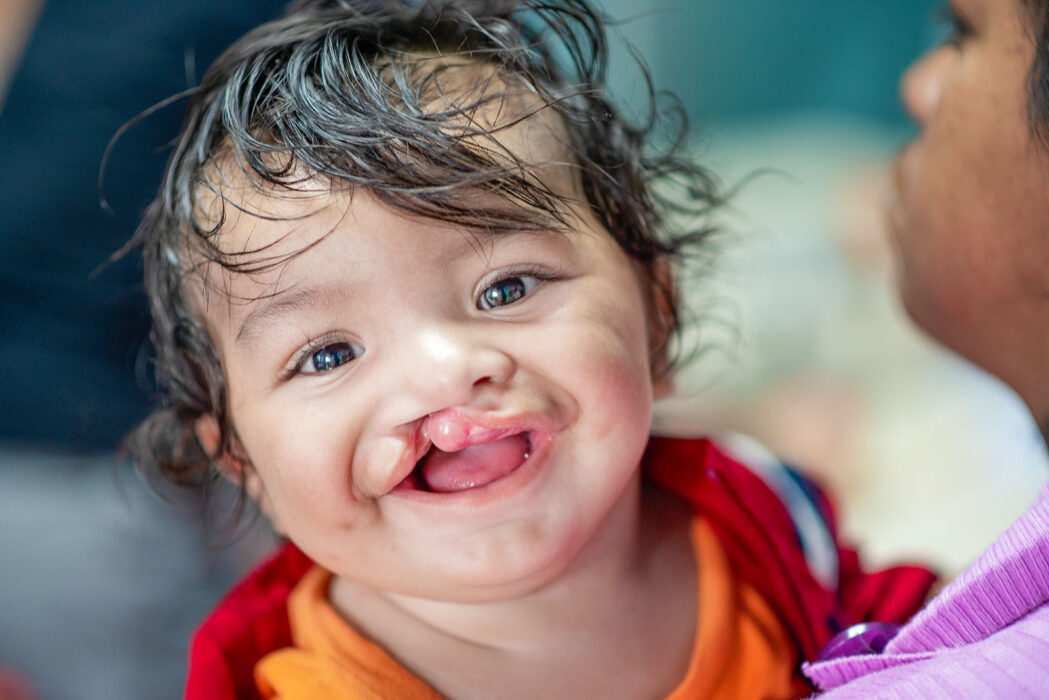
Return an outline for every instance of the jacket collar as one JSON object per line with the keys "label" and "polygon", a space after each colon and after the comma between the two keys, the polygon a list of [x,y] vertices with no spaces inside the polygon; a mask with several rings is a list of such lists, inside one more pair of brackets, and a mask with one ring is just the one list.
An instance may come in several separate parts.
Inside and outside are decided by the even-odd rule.
{"label": "jacket collar", "polygon": [[882,653],[836,658],[804,665],[805,674],[826,691],[866,674],[928,658],[981,641],[1049,603],[1049,486],[1045,486],[1031,507],[984,552],[970,567],[951,583],[888,642]]}

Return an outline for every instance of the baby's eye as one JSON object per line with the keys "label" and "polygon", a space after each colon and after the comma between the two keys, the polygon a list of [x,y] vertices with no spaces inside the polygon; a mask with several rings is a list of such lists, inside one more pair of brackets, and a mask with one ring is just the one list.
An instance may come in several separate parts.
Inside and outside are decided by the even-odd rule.
{"label": "baby's eye", "polygon": [[333,370],[358,358],[365,351],[362,347],[346,342],[327,344],[306,357],[298,371],[303,374],[318,373]]}
{"label": "baby's eye", "polygon": [[489,310],[514,303],[527,295],[538,285],[539,281],[536,277],[522,275],[509,277],[498,281],[483,290],[477,303],[478,309]]}

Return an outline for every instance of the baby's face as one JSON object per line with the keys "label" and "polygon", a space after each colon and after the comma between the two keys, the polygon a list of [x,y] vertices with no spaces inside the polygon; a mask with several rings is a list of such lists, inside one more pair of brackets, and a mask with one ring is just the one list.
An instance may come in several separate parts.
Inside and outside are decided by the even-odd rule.
{"label": "baby's face", "polygon": [[233,423],[250,462],[249,488],[279,529],[318,563],[344,577],[384,591],[445,600],[489,600],[522,594],[556,578],[585,547],[600,547],[637,516],[638,463],[649,434],[651,400],[647,290],[637,267],[590,213],[578,212],[571,231],[525,231],[485,235],[432,220],[409,217],[362,192],[309,199],[267,198],[241,193],[247,204],[274,216],[272,221],[232,211],[219,241],[224,251],[262,249],[267,257],[307,249],[267,273],[225,276],[229,294],[212,294],[204,313],[222,359]]}

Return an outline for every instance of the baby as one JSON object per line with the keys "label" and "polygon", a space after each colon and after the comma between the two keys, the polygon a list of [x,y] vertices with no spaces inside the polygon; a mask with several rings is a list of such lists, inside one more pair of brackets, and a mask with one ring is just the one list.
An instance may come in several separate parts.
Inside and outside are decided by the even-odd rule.
{"label": "baby", "polygon": [[[708,175],[674,150],[651,156],[646,145],[656,122],[632,126],[610,105],[604,86],[606,50],[602,19],[585,1],[350,0],[294,3],[285,17],[252,31],[217,60],[194,93],[163,184],[135,239],[144,249],[159,371],[167,399],[131,440],[138,461],[183,482],[223,477],[241,485],[290,544],[231,593],[199,630],[191,651],[189,697],[374,698],[630,698],[793,697],[811,690],[797,670],[843,625],[870,617],[901,621],[920,604],[932,578],[921,569],[899,569],[868,578],[826,532],[794,525],[799,509],[830,524],[826,501],[780,466],[774,488],[705,441],[652,439],[652,401],[669,390],[670,341],[678,327],[673,264],[705,231],[674,233],[663,222],[670,207],[701,215],[718,201]],[[656,176],[678,183],[673,206],[651,189]]]}

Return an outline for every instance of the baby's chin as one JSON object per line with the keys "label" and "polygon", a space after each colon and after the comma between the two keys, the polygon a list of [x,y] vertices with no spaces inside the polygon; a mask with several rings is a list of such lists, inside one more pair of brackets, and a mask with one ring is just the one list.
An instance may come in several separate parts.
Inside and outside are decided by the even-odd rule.
{"label": "baby's chin", "polygon": [[569,577],[590,539],[582,532],[572,529],[574,525],[557,527],[550,523],[529,523],[522,528],[525,532],[511,534],[502,541],[480,543],[477,549],[489,548],[498,550],[496,557],[486,558],[483,554],[469,553],[469,547],[434,545],[431,549],[443,551],[434,561],[419,560],[415,566],[406,565],[403,559],[398,564],[398,571],[379,577],[360,571],[331,569],[348,588],[365,588],[404,604],[483,604],[518,601],[523,597],[534,595],[551,586],[555,586]]}
{"label": "baby's chin", "polygon": [[353,577],[336,574],[332,584],[331,594],[334,599],[339,588],[355,591],[367,590],[389,599],[402,607],[409,608],[414,606],[492,604],[515,602],[527,596],[534,595],[558,581],[569,568],[576,552],[564,551],[553,557],[528,559],[523,556],[512,569],[487,570],[476,566],[464,570],[420,573],[409,583],[402,581],[389,582],[377,581],[368,583]]}

